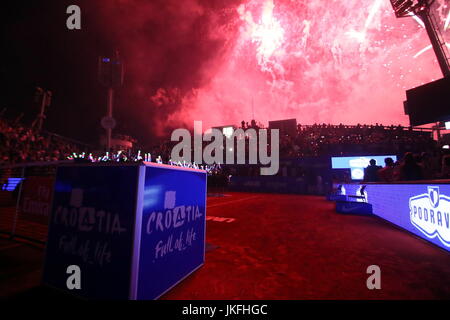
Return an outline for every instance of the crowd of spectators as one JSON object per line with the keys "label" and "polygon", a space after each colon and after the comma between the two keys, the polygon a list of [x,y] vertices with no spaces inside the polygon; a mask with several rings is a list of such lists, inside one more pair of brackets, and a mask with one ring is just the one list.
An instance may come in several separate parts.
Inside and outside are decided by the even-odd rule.
{"label": "crowd of spectators", "polygon": [[[366,169],[366,181],[387,181],[444,178],[449,178],[450,158],[444,155],[442,149],[438,148],[437,143],[432,137],[431,132],[415,130],[411,127],[374,125],[338,125],[322,124],[304,125],[298,124],[296,130],[287,134],[280,131],[280,159],[312,157],[379,154],[388,154],[405,155],[401,160],[395,162],[388,158],[384,168],[374,165]],[[38,133],[31,128],[17,123],[12,123],[0,118],[0,165],[30,162],[51,161],[73,159],[76,154],[86,154],[93,160],[92,154],[87,153],[87,148],[75,143],[70,143],[68,139],[54,135]],[[150,153],[131,155],[130,150],[117,155],[120,161],[137,161],[135,160],[170,162],[171,149],[178,142],[165,141],[149,149]],[[263,125],[253,120],[249,123],[242,120],[241,129],[247,129],[251,128],[257,130],[264,129]],[[102,155],[97,159],[103,159],[112,160],[108,156]],[[213,170],[214,175],[222,174],[216,170]]]}
{"label": "crowd of spectators", "polygon": [[[285,159],[292,158],[357,155],[378,154],[394,154],[401,155],[407,152],[418,153],[422,152],[435,153],[438,144],[433,138],[430,131],[412,129],[412,127],[375,125],[338,125],[322,124],[304,125],[298,124],[296,130],[287,134],[280,130],[279,150],[280,158]],[[161,155],[165,161],[169,161],[172,148],[177,142],[166,141],[152,147],[153,153]],[[240,130],[255,129],[257,134],[259,129],[265,129],[263,125],[253,120],[249,123],[242,120]],[[249,149],[248,136],[244,136],[246,140],[245,147],[247,157]],[[203,141],[203,148],[210,143]],[[223,146],[226,145],[224,136]],[[269,137],[268,142],[270,147],[270,141]],[[270,129],[268,133],[270,138]]]}
{"label": "crowd of spectators", "polygon": [[40,134],[31,128],[18,123],[13,123],[1,118],[0,119],[0,165],[15,164],[19,163],[62,160],[67,159],[68,155],[73,152],[81,152],[82,148],[75,143],[71,143],[65,138],[50,134]]}
{"label": "crowd of spectators", "polygon": [[[366,169],[367,176],[366,181],[401,181],[428,179],[450,179],[450,159],[449,150],[442,149],[433,138],[431,130],[400,126],[385,126],[381,124],[369,125],[342,125],[321,124],[305,125],[298,124],[294,130],[280,130],[280,159],[296,159],[310,157],[323,159],[332,156],[361,156],[385,154],[397,155],[400,160],[395,162],[389,158],[384,168],[375,164]],[[245,130],[251,128],[258,130],[264,128],[252,121],[250,125],[242,120],[241,128]],[[243,175],[253,175],[243,171],[247,170],[240,170]],[[301,167],[299,172],[305,171]]]}
{"label": "crowd of spectators", "polygon": [[430,132],[413,130],[411,127],[374,125],[355,125],[351,126],[343,125],[318,124],[303,126],[299,124],[295,135],[280,135],[280,157],[291,158],[309,156],[345,155],[390,154],[403,154],[408,151],[413,152],[433,152],[436,148],[436,142],[432,137]]}
{"label": "crowd of spectators", "polygon": [[411,152],[407,152],[400,160],[395,162],[392,158],[388,157],[384,159],[384,167],[378,165],[374,159],[370,159],[370,164],[364,169],[364,182],[383,182],[406,181],[441,179],[450,179],[450,154],[443,153],[442,155],[433,157],[429,153],[423,152],[420,154],[414,154]]}

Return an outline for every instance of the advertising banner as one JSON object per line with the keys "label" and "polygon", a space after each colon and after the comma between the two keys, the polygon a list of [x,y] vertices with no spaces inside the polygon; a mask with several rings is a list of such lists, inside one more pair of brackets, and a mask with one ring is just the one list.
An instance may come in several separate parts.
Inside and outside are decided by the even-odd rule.
{"label": "advertising banner", "polygon": [[[202,265],[205,259],[206,195],[206,171],[157,164],[144,163],[125,165],[117,164],[68,166],[59,168],[57,172],[53,201],[49,225],[49,231],[44,268],[44,283],[87,299],[156,299],[169,290]],[[77,287],[73,286],[71,272],[77,272],[78,282]]]}
{"label": "advertising banner", "polygon": [[206,176],[205,171],[174,168],[169,166],[160,167],[151,165],[146,167],[143,206],[137,294],[137,299],[155,299],[178,283],[204,263],[205,244],[206,208]]}
{"label": "advertising banner", "polygon": [[[450,184],[404,184],[367,184],[363,192],[366,201],[372,205],[374,214],[450,252]],[[345,184],[344,188],[346,195],[361,195],[362,185],[354,184]]]}
{"label": "advertising banner", "polygon": [[51,198],[53,190],[54,178],[53,176],[31,176],[24,179],[20,204],[20,219],[23,219],[32,221],[47,225],[49,217],[51,205]]}
{"label": "advertising banner", "polygon": [[129,289],[137,186],[138,166],[74,166],[58,168],[55,186],[54,198],[49,228],[44,269],[44,283],[54,287],[68,291],[68,268],[74,265],[80,267],[81,288],[70,292],[86,298],[115,299],[128,299]]}

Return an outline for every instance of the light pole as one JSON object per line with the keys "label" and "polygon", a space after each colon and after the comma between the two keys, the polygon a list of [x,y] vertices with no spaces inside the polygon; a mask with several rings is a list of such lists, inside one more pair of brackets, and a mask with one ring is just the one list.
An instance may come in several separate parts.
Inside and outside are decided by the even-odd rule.
{"label": "light pole", "polygon": [[123,83],[123,66],[119,58],[117,50],[114,58],[104,57],[99,57],[99,81],[103,86],[107,87],[107,110],[106,115],[101,119],[101,123],[102,127],[106,130],[106,148],[109,152],[111,148],[112,133],[112,129],[116,126],[116,121],[113,117],[113,106],[114,88],[121,86]]}

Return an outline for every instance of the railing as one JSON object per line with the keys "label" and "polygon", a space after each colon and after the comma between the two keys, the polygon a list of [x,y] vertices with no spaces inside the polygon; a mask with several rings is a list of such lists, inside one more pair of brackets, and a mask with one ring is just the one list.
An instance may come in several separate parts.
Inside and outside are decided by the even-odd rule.
{"label": "railing", "polygon": [[410,131],[408,130],[423,132],[432,132],[433,128],[418,127],[396,126],[390,126],[378,125],[380,126],[372,125],[359,125],[361,126],[353,125],[333,125],[325,124],[325,127],[323,127],[323,124],[314,124],[312,125],[301,125],[302,130],[304,128],[308,129],[313,128],[322,128],[341,129],[339,128],[346,129],[374,129],[379,128],[385,130],[396,130],[401,129],[401,131]]}

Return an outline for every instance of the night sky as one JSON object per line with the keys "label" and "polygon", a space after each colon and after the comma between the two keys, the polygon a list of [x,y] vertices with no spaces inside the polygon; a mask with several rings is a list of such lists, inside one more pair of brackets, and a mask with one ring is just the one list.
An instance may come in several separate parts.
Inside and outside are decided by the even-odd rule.
{"label": "night sky", "polygon": [[[125,84],[115,94],[114,117],[119,121],[116,132],[133,135],[143,144],[150,144],[170,133],[173,128],[191,126],[193,120],[204,120],[204,126],[239,124],[241,120],[250,121],[254,112],[256,120],[266,124],[270,120],[297,118],[300,123],[309,124],[317,122],[354,124],[358,123],[408,124],[403,112],[404,90],[442,77],[432,51],[420,51],[430,45],[424,29],[412,18],[396,19],[388,0],[316,1],[266,0],[119,0],[97,1],[34,0],[30,1],[16,1],[3,11],[3,83],[0,109],[7,108],[6,117],[13,118],[24,112],[24,121],[30,123],[39,109],[34,102],[34,87],[40,86],[53,92],[53,98],[44,129],[90,143],[96,143],[102,130],[99,123],[106,110],[106,90],[97,81],[97,60],[100,55],[111,55],[118,49],[125,65]],[[81,30],[67,30],[66,25],[66,7],[75,3],[81,7]],[[448,0],[439,0],[435,11],[444,36],[448,38]]]}
{"label": "night sky", "polygon": [[74,1],[19,1],[11,5],[6,17],[7,21],[4,31],[5,55],[2,76],[5,78],[2,97],[2,108],[7,107],[6,117],[13,118],[24,112],[24,122],[30,123],[40,108],[34,101],[34,93],[36,85],[53,92],[52,104],[48,110],[44,129],[87,142],[92,142],[92,136],[100,133],[99,121],[106,109],[105,101],[106,93],[97,80],[97,55],[109,53],[110,45],[96,26],[95,16],[85,4],[89,1],[79,1],[75,3],[82,6],[82,29],[71,31],[66,28],[66,8]]}

